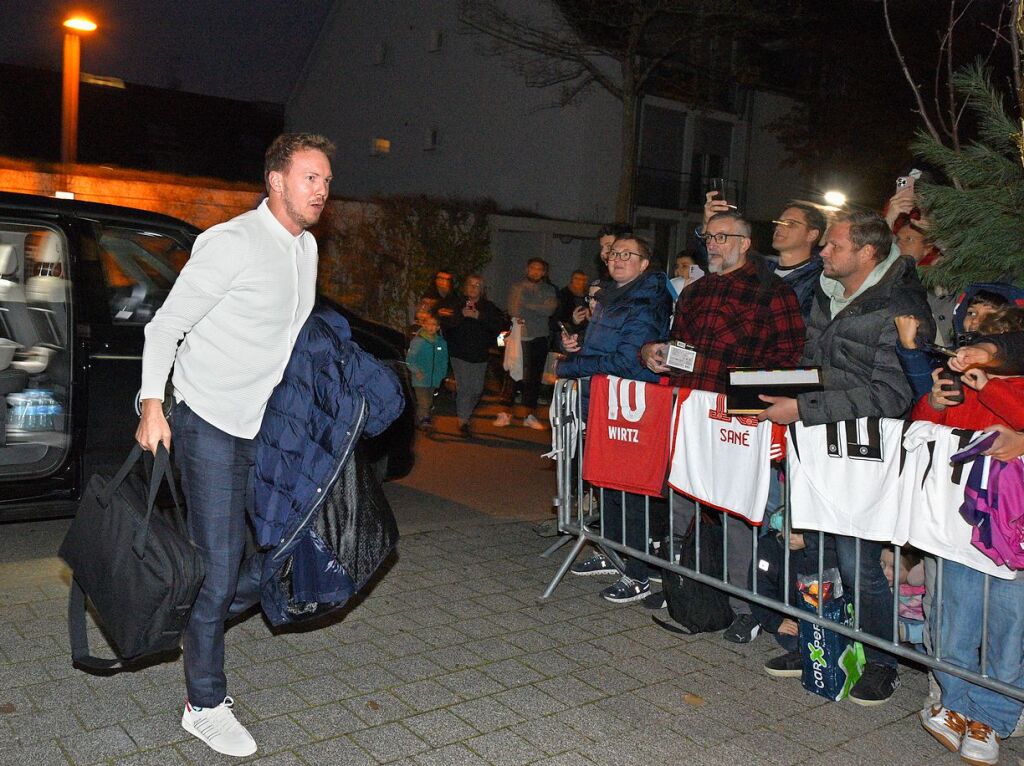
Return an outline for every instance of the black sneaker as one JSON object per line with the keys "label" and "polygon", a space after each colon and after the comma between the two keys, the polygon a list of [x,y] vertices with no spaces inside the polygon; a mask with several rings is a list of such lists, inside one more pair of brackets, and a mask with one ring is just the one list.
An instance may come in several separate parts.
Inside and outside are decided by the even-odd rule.
{"label": "black sneaker", "polygon": [[570,570],[574,575],[583,576],[608,575],[619,575],[619,572],[610,561],[607,557],[599,553],[595,553],[587,559],[573,564]]}
{"label": "black sneaker", "polygon": [[644,599],[650,592],[649,580],[634,580],[623,575],[616,583],[601,591],[601,596],[612,603],[623,604]]}
{"label": "black sneaker", "polygon": [[663,609],[667,607],[667,600],[664,591],[660,591],[652,592],[643,599],[642,604],[643,608],[653,611]]}
{"label": "black sneaker", "polygon": [[852,702],[865,706],[871,706],[883,704],[889,700],[900,684],[897,668],[869,662],[865,667],[862,676],[849,693],[849,697]]}
{"label": "black sneaker", "polygon": [[751,614],[742,614],[737,616],[732,623],[722,634],[725,639],[731,642],[741,644],[750,643],[759,634],[761,627],[756,618]]}
{"label": "black sneaker", "polygon": [[459,426],[459,434],[462,438],[469,439],[473,438],[472,432],[468,423],[464,423]]}
{"label": "black sneaker", "polygon": [[763,666],[766,673],[774,677],[799,677],[802,675],[803,663],[803,658],[798,650],[777,656],[766,661]]}

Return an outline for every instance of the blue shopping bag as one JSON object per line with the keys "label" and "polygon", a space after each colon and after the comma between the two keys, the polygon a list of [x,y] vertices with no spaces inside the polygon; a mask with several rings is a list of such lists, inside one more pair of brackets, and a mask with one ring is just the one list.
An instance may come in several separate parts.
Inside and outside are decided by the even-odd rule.
{"label": "blue shopping bag", "polygon": [[[863,645],[829,629],[806,620],[801,620],[799,624],[800,651],[803,661],[801,681],[805,689],[820,696],[836,701],[844,699],[862,675],[865,662]],[[852,625],[854,608],[852,600],[843,593],[838,571],[831,568],[824,573],[826,585],[822,617],[844,625]],[[798,585],[801,595],[798,605],[809,613],[816,614],[818,593],[817,578],[800,578]]]}

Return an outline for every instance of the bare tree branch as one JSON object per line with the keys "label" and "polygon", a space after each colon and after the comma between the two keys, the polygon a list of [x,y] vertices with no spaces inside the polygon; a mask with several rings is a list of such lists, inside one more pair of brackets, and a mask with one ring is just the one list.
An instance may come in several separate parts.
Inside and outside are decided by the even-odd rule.
{"label": "bare tree branch", "polygon": [[941,136],[929,116],[921,95],[920,87],[915,83],[907,65],[904,55],[896,39],[892,26],[889,11],[889,0],[883,0],[883,10],[887,31],[892,45],[904,75],[914,95],[918,107],[917,111],[921,116],[930,135],[940,144],[944,143]]}

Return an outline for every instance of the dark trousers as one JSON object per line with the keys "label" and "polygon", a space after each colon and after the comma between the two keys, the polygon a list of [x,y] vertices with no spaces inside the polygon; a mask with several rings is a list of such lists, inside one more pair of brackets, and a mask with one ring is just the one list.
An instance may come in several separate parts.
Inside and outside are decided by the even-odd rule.
{"label": "dark trousers", "polygon": [[536,338],[522,343],[523,358],[523,406],[533,411],[537,406],[540,387],[549,346],[548,338],[546,337]]}
{"label": "dark trousers", "polygon": [[[872,635],[890,642],[893,636],[892,611],[892,590],[881,567],[880,556],[883,544],[875,541],[860,540],[859,569],[860,605],[859,628]],[[835,545],[844,592],[853,598],[857,568],[856,538],[842,535],[834,535]],[[894,655],[864,644],[866,662],[895,668],[898,660]],[[817,563],[818,533],[810,532],[804,535],[807,545],[806,552],[811,561]]]}
{"label": "dark trousers", "polygon": [[[817,575],[818,566],[817,553],[812,558],[807,555],[807,548],[790,551],[789,582],[785,580],[785,546],[781,535],[772,533],[760,538],[758,546],[758,559],[756,563],[757,594],[784,603],[787,588],[790,592],[789,605],[796,606],[800,597],[797,587],[797,578],[801,575]],[[787,653],[799,649],[797,637],[777,633],[784,618],[783,614],[751,602],[751,612],[765,630],[775,635],[777,642]],[[835,551],[826,537],[824,569],[838,566]],[[812,536],[817,537],[817,532],[807,532],[805,538]]]}
{"label": "dark trousers", "polygon": [[[603,496],[602,514],[604,537],[641,551],[648,551],[648,532],[651,539],[659,540],[667,533],[667,506],[664,500],[659,498],[651,498],[649,529],[645,513],[645,504],[646,496],[614,490],[604,490]],[[649,575],[649,565],[644,561],[623,555],[625,566],[625,575],[635,580],[647,579]],[[623,536],[623,497],[625,501],[625,533]]]}
{"label": "dark trousers", "polygon": [[[172,417],[172,428],[175,463],[179,469],[186,501],[189,532],[203,559],[205,576],[184,635],[184,662],[188,699],[193,706],[214,707],[222,703],[227,693],[224,666],[224,623],[229,614],[241,612],[256,602],[258,587],[248,580],[239,588],[239,574],[245,548],[247,511],[255,452],[255,441],[229,435],[203,420],[184,403],[175,405]],[[243,598],[235,599],[239,589],[245,594]]]}

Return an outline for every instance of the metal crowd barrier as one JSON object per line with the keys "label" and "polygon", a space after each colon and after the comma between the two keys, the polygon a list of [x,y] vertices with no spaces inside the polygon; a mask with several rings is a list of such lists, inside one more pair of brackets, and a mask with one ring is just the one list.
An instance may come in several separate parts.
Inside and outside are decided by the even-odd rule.
{"label": "metal crowd barrier", "polygon": [[[894,546],[892,613],[893,640],[885,640],[860,629],[860,539],[855,542],[856,565],[853,591],[854,613],[853,626],[838,623],[822,615],[824,599],[818,598],[816,615],[790,603],[791,583],[789,536],[791,531],[789,507],[789,483],[784,481],[783,577],[786,585],[784,602],[757,593],[757,576],[751,576],[752,588],[742,588],[728,582],[728,524],[722,523],[723,549],[721,578],[702,572],[700,559],[701,507],[697,502],[694,514],[694,569],[676,564],[673,512],[677,493],[668,490],[668,551],[659,556],[651,550],[651,497],[644,497],[646,547],[642,550],[626,545],[626,492],[586,486],[581,475],[584,444],[580,400],[580,380],[560,380],[556,382],[551,410],[553,451],[556,462],[557,495],[554,500],[561,537],[541,555],[548,558],[561,547],[572,541],[571,548],[540,599],[545,600],[551,596],[587,542],[599,548],[621,572],[624,568],[621,553],[718,589],[728,594],[776,611],[791,619],[808,621],[916,664],[951,674],[1010,697],[1024,701],[1024,689],[949,663],[942,659],[941,635],[932,630],[930,653],[926,654],[899,644],[899,594],[901,546]],[[605,537],[601,511],[606,494],[621,494],[621,540]],[[943,559],[936,557],[935,588],[931,598],[931,610],[935,625],[941,625],[943,606]],[[990,575],[985,574],[982,594],[983,614],[980,668],[987,667]],[[825,543],[825,532],[803,532],[818,535],[818,583],[823,582]],[[752,568],[758,560],[758,527],[751,526]],[[933,619],[926,614],[926,625]]]}

